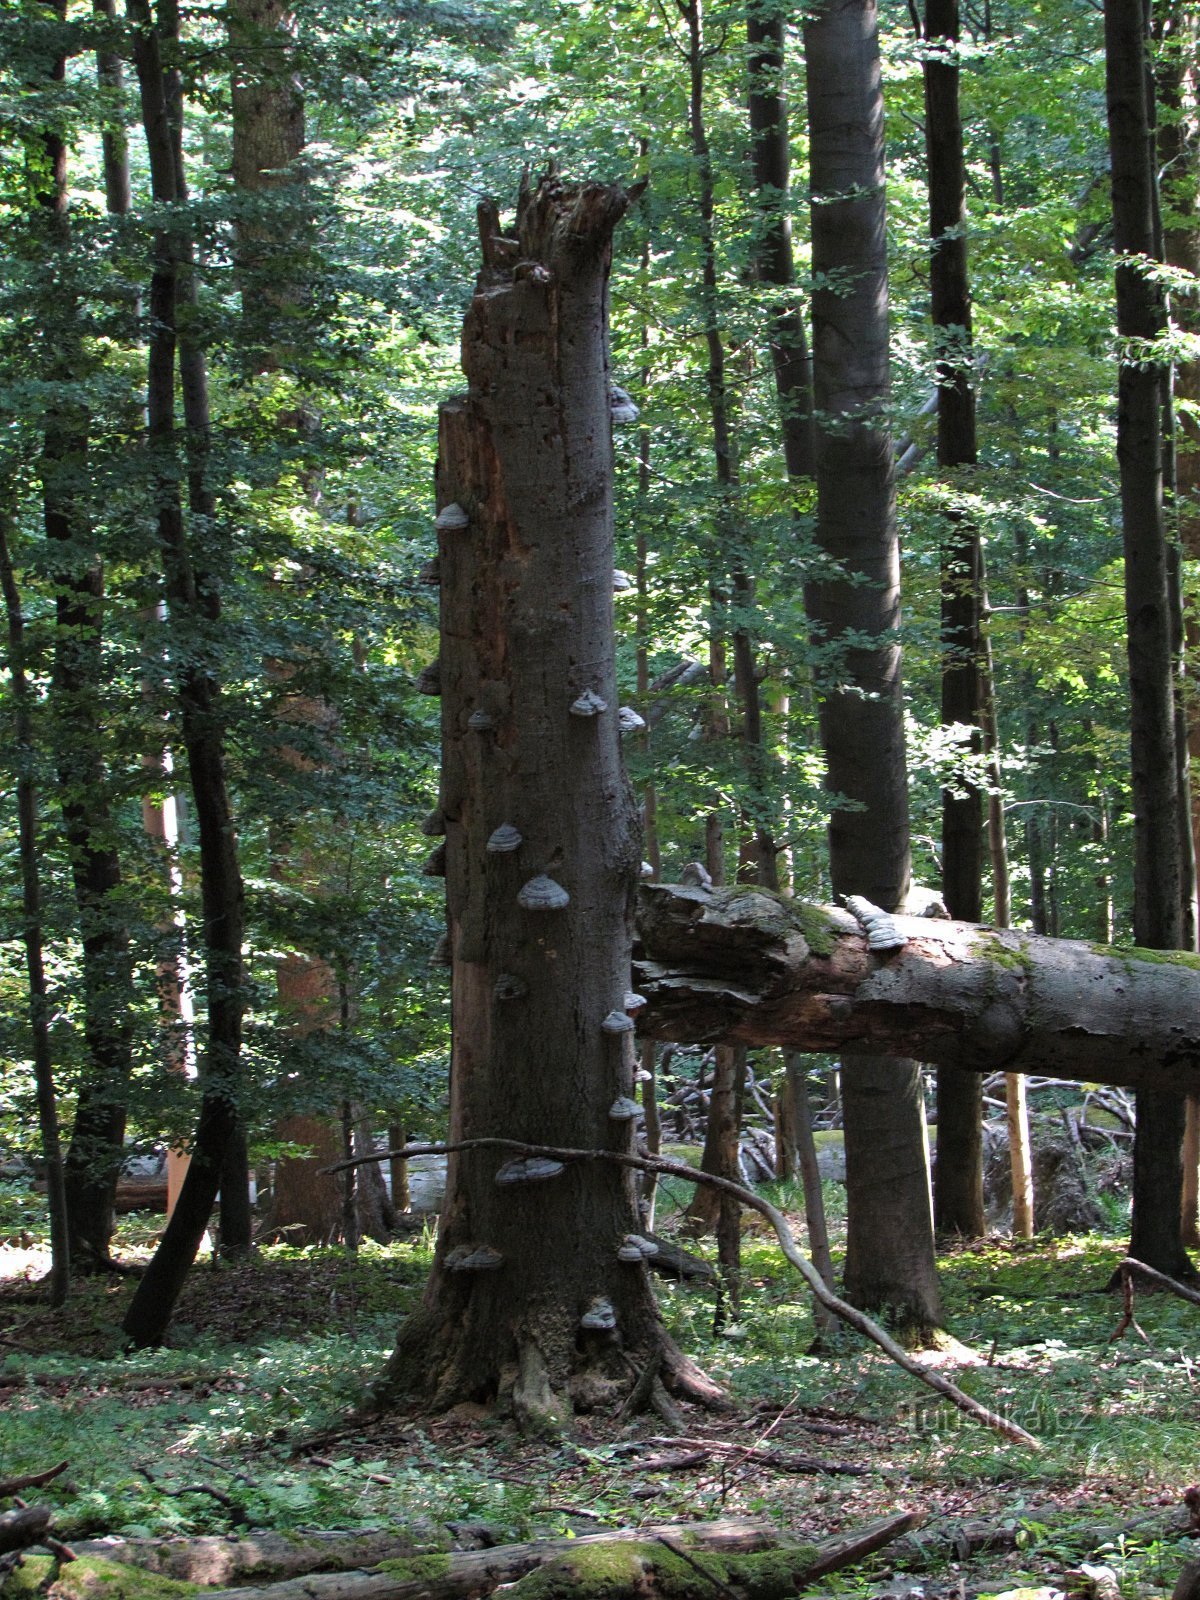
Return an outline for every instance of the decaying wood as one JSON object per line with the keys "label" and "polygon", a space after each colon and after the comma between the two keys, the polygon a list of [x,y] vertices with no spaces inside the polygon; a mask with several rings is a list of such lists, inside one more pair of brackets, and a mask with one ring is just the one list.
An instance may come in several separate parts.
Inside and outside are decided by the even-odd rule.
{"label": "decaying wood", "polygon": [[[1041,1444],[1023,1428],[977,1402],[935,1369],[912,1356],[870,1317],[832,1292],[800,1249],[783,1213],[756,1193],[731,1180],[691,1168],[682,1162],[660,1157],[639,1157],[615,1151],[532,1145],[519,1141],[482,1137],[448,1144],[409,1146],[402,1152],[380,1152],[326,1169],[332,1172],[373,1160],[384,1160],[396,1155],[450,1154],[475,1150],[502,1150],[564,1162],[591,1161],[611,1162],[635,1170],[669,1175],[693,1183],[706,1183],[736,1197],[744,1205],[759,1212],[771,1223],[784,1255],[805,1280],[818,1302],[878,1346],[891,1360],[951,1402],[959,1410],[1010,1439],[1038,1450]],[[667,1425],[676,1429],[677,1423],[668,1417]]]}
{"label": "decaying wood", "polygon": [[292,1533],[255,1532],[231,1537],[202,1536],[161,1540],[111,1537],[76,1542],[74,1549],[78,1557],[96,1557],[133,1566],[161,1576],[205,1586],[232,1586],[243,1580],[283,1579],[317,1571],[345,1571],[413,1557],[423,1547],[405,1530],[357,1530],[347,1531],[307,1531]]}
{"label": "decaying wood", "polygon": [[1067,1079],[1183,1093],[1200,1091],[1200,966],[1188,953],[1124,950],[928,918],[895,917],[906,943],[895,951],[871,952],[859,923],[840,909],[790,901],[760,889],[645,884],[640,887],[634,987],[649,1001],[637,1018],[639,1031],[655,1038],[892,1056],[910,1054],[939,1067],[988,1072],[1043,1073]]}
{"label": "decaying wood", "polygon": [[[703,1524],[675,1524],[496,1547],[488,1550],[452,1552],[414,1577],[401,1572],[360,1571],[318,1574],[259,1587],[231,1588],[214,1591],[210,1600],[452,1600],[488,1593],[558,1559],[607,1545],[638,1545],[664,1541],[702,1558],[704,1554],[748,1555],[767,1550],[796,1551],[798,1565],[779,1594],[792,1593],[801,1583],[852,1564],[910,1531],[921,1520],[918,1513],[901,1512],[814,1547],[795,1545],[780,1539],[776,1530],[753,1522],[732,1520]],[[712,1582],[705,1589],[705,1600],[711,1600]]]}
{"label": "decaying wood", "polygon": [[68,1461],[63,1460],[51,1468],[6,1480],[0,1480],[0,1498],[7,1498],[17,1495],[27,1488],[43,1486],[62,1474],[67,1469]]}
{"label": "decaying wood", "polygon": [[[858,1463],[832,1461],[791,1451],[729,1441],[695,1437],[655,1437],[619,1448],[618,1454],[633,1454],[640,1450],[654,1448],[664,1451],[673,1449],[677,1452],[685,1451],[694,1455],[702,1452],[705,1458],[715,1455],[725,1458],[732,1465],[746,1465],[770,1468],[785,1473],[865,1476],[873,1469]],[[636,1463],[647,1470],[651,1470],[651,1459]],[[700,1464],[689,1459],[685,1465]],[[665,1470],[660,1466],[653,1470]]]}
{"label": "decaying wood", "polygon": [[1200,1306],[1200,1292],[1164,1274],[1132,1257],[1126,1257],[1118,1265],[1117,1270],[1126,1282],[1131,1276],[1138,1278],[1155,1287],[1165,1290],[1190,1303]]}
{"label": "decaying wood", "polygon": [[0,1513],[0,1554],[29,1548],[44,1543],[53,1517],[50,1508],[45,1506],[22,1506],[16,1509]]}

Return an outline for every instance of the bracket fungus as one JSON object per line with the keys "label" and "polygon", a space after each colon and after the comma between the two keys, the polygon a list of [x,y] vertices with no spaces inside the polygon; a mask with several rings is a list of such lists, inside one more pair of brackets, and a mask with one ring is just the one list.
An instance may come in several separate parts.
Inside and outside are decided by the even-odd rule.
{"label": "bracket fungus", "polygon": [[617,1319],[615,1309],[609,1300],[598,1295],[591,1300],[587,1309],[580,1318],[580,1326],[582,1330],[598,1332],[611,1332],[617,1328]]}
{"label": "bracket fungus", "polygon": [[635,1026],[631,1018],[622,1010],[614,1009],[605,1016],[600,1025],[602,1032],[611,1035],[622,1035],[633,1031]]}
{"label": "bracket fungus", "polygon": [[583,692],[571,705],[569,709],[570,715],[581,718],[592,718],[607,710],[607,702],[592,690],[588,689]]}
{"label": "bracket fungus", "polygon": [[437,696],[441,694],[441,666],[440,659],[429,663],[421,671],[416,679],[415,686],[417,692],[432,696]]}
{"label": "bracket fungus", "polygon": [[469,526],[470,518],[462,506],[456,502],[451,502],[438,513],[435,519],[435,528],[440,532],[459,532],[464,530]]}
{"label": "bracket fungus", "polygon": [[634,580],[629,573],[621,569],[613,569],[613,591],[618,594],[630,591],[635,587]]}
{"label": "bracket fungus", "polygon": [[495,1174],[495,1184],[503,1186],[536,1183],[550,1180],[562,1174],[565,1168],[563,1163],[546,1157],[526,1157],[515,1159],[502,1165]]}
{"label": "bracket fungus", "polygon": [[472,712],[468,718],[467,725],[471,731],[478,733],[493,731],[496,726],[495,718],[488,712],[481,708]]}
{"label": "bracket fungus", "polygon": [[906,936],[900,932],[892,916],[863,897],[852,895],[846,897],[846,907],[867,935],[868,949],[876,951],[888,951],[903,947],[907,942]]}
{"label": "bracket fungus", "polygon": [[660,1246],[654,1241],[641,1235],[625,1234],[617,1253],[618,1259],[624,1261],[644,1260],[658,1255]]}
{"label": "bracket fungus", "polygon": [[419,569],[417,582],[423,585],[435,586],[440,584],[441,578],[439,557],[434,556]]}
{"label": "bracket fungus", "polygon": [[562,886],[546,875],[542,874],[530,879],[517,894],[517,903],[522,909],[535,912],[559,911],[566,908],[570,902],[570,895]]}
{"label": "bracket fungus", "polygon": [[446,872],[446,846],[444,842],[438,844],[427,857],[422,867],[422,875],[429,877],[444,877]]}
{"label": "bracket fungus", "polygon": [[699,887],[707,889],[712,887],[712,878],[706,867],[702,863],[694,861],[686,864],[680,873],[679,880],[681,884],[694,887]]}
{"label": "bracket fungus", "polygon": [[646,997],[633,991],[627,991],[624,998],[624,1010],[631,1015],[644,1008],[648,1003]]}
{"label": "bracket fungus", "polygon": [[493,989],[494,996],[498,1001],[505,1002],[520,998],[528,992],[528,985],[524,980],[514,974],[502,973],[496,979]]}
{"label": "bracket fungus", "polygon": [[484,1245],[480,1246],[462,1245],[448,1252],[444,1262],[445,1269],[450,1272],[484,1272],[497,1270],[503,1263],[504,1257],[502,1253],[490,1246]]}
{"label": "bracket fungus", "polygon": [[632,707],[622,706],[619,711],[618,719],[620,731],[624,733],[641,731],[645,729],[646,725],[645,721]]}
{"label": "bracket fungus", "polygon": [[428,837],[436,837],[444,835],[446,831],[446,821],[444,811],[439,806],[427,814],[421,825],[421,832]]}
{"label": "bracket fungus", "polygon": [[610,1120],[622,1122],[635,1120],[641,1113],[641,1108],[636,1100],[621,1095],[610,1105],[607,1115]]}
{"label": "bracket fungus", "polygon": [[640,411],[628,393],[620,386],[613,384],[610,388],[610,409],[613,426],[630,425],[638,420]]}
{"label": "bracket fungus", "polygon": [[492,832],[487,841],[485,848],[488,853],[508,853],[516,850],[523,843],[523,837],[516,827],[508,823],[503,823]]}

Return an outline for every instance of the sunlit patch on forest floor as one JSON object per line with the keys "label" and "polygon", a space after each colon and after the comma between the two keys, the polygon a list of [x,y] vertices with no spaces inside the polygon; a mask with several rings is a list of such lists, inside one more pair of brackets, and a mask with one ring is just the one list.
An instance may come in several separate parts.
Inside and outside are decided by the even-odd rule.
{"label": "sunlit patch on forest floor", "polygon": [[[686,1433],[670,1432],[658,1417],[582,1416],[569,1440],[535,1445],[480,1406],[435,1419],[397,1415],[350,1427],[345,1420],[389,1350],[398,1320],[417,1298],[430,1259],[431,1237],[348,1253],[271,1248],[243,1267],[195,1266],[167,1349],[124,1355],[118,1324],[132,1286],[126,1277],[80,1283],[64,1314],[46,1309],[37,1282],[41,1241],[27,1232],[0,1250],[0,1462],[7,1477],[69,1460],[69,1470],[42,1492],[65,1535],[235,1533],[240,1529],[485,1523],[487,1537],[502,1541],[724,1515],[760,1516],[804,1537],[822,1537],[903,1506],[927,1514],[916,1539],[822,1585],[827,1593],[948,1596],[1070,1584],[1065,1575],[1085,1560],[1111,1564],[1125,1595],[1168,1593],[1196,1542],[1183,1534],[1182,1490],[1200,1471],[1200,1326],[1195,1309],[1170,1297],[1138,1295],[1135,1331],[1111,1344],[1121,1305],[1102,1289],[1122,1249],[1118,1238],[983,1243],[949,1253],[941,1263],[949,1326],[974,1357],[953,1374],[962,1388],[1034,1433],[1045,1446],[1037,1457],[968,1421],[852,1336],[817,1357],[809,1305],[792,1270],[754,1223],[745,1234],[746,1295],[738,1323],[715,1335],[712,1289],[663,1286],[661,1298],[670,1326],[691,1355],[727,1385],[738,1406],[727,1418],[687,1408]],[[119,1250],[127,1260],[145,1259],[157,1218],[125,1220]],[[833,1471],[795,1470],[814,1457]]]}

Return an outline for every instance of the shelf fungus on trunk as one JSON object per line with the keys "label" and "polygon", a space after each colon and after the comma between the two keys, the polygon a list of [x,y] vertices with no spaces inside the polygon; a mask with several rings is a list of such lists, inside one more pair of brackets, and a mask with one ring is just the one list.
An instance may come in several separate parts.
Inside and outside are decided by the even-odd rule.
{"label": "shelf fungus on trunk", "polygon": [[526,1157],[507,1162],[497,1170],[494,1181],[498,1186],[540,1183],[560,1176],[565,1170],[563,1163],[546,1157]]}
{"label": "shelf fungus on trunk", "polygon": [[464,508],[457,503],[453,502],[444,507],[437,515],[435,519],[435,527],[439,533],[460,532],[468,528],[470,524],[470,519]]}
{"label": "shelf fungus on trunk", "polygon": [[623,706],[619,708],[618,721],[621,733],[627,733],[643,731],[646,727],[646,722],[632,707]]}
{"label": "shelf fungus on trunk", "polygon": [[429,877],[444,877],[446,869],[446,847],[443,841],[437,845],[429,854],[422,865],[422,875]]}
{"label": "shelf fungus on trunk", "polygon": [[635,1025],[626,1011],[614,1009],[605,1016],[600,1025],[602,1031],[607,1034],[617,1036],[634,1031]]}
{"label": "shelf fungus on trunk", "polygon": [[570,713],[573,717],[588,719],[595,717],[607,710],[608,702],[589,688],[573,701],[569,708]]}
{"label": "shelf fungus on trunk", "polygon": [[488,853],[497,854],[509,853],[518,849],[523,842],[523,837],[516,827],[508,823],[502,823],[488,837],[485,848]]}
{"label": "shelf fungus on trunk", "polygon": [[608,1115],[610,1120],[619,1122],[626,1121],[633,1121],[642,1114],[642,1109],[636,1100],[626,1096],[620,1096],[609,1106]]}
{"label": "shelf fungus on trunk", "polygon": [[565,910],[570,905],[570,895],[562,885],[547,875],[541,874],[529,880],[517,894],[517,903],[522,909],[532,912],[549,912]]}
{"label": "shelf fungus on trunk", "polygon": [[611,1301],[605,1297],[598,1296],[593,1298],[580,1320],[581,1329],[591,1332],[614,1332],[617,1327],[617,1317],[615,1309]]}
{"label": "shelf fungus on trunk", "polygon": [[497,1270],[505,1263],[503,1254],[489,1246],[460,1245],[448,1252],[444,1261],[445,1270],[454,1273],[479,1272],[492,1272]]}

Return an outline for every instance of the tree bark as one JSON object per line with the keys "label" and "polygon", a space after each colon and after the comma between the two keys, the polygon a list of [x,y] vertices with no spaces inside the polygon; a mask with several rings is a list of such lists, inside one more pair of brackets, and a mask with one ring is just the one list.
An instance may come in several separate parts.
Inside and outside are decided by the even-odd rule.
{"label": "tree bark", "polygon": [[[127,928],[120,907],[122,883],[102,744],[104,717],[97,698],[105,674],[101,639],[106,585],[85,502],[90,420],[85,406],[71,397],[85,367],[81,309],[65,269],[71,247],[66,137],[56,126],[42,136],[46,173],[37,195],[49,229],[49,272],[58,328],[46,376],[54,398],[46,413],[40,466],[44,519],[55,598],[55,640],[52,673],[53,737],[59,801],[67,845],[83,956],[83,1005],[86,1052],[64,1173],[68,1225],[74,1269],[96,1270],[106,1268],[115,1221],[114,1198],[124,1139],[127,1087],[132,1065],[133,976]],[[67,57],[58,53],[50,63],[50,82],[63,82]],[[58,20],[65,21],[65,5],[55,5]]]}
{"label": "tree bark", "polygon": [[[1134,821],[1134,933],[1140,945],[1165,950],[1182,948],[1185,935],[1170,592],[1163,509],[1162,364],[1145,347],[1167,329],[1163,292],[1146,271],[1145,262],[1158,258],[1152,91],[1143,0],[1104,0],[1106,85],[1111,160],[1118,332],[1124,344],[1118,379],[1117,453],[1120,474],[1130,695],[1132,788]],[[1138,1093],[1130,1254],[1172,1277],[1195,1276],[1181,1237],[1182,1142],[1186,1110],[1180,1096],[1145,1090]]]}
{"label": "tree bark", "polygon": [[[469,393],[441,409],[438,472],[443,764],[441,793],[452,983],[451,1139],[487,1132],[528,1139],[583,1139],[606,1149],[629,1150],[633,1140],[634,1043],[626,1020],[633,896],[641,857],[633,801],[621,768],[612,617],[612,453],[605,307],[610,238],[630,198],[617,187],[568,185],[549,175],[520,194],[515,238],[502,237],[493,205],[479,208],[485,266],[464,325],[463,350]],[[422,1307],[403,1327],[379,1392],[414,1395],[440,1409],[468,1398],[502,1398],[529,1429],[558,1427],[570,1407],[627,1383],[628,1366],[665,1351],[668,1382],[687,1372],[661,1328],[644,1261],[618,1260],[617,1251],[640,1228],[633,1185],[616,1170],[531,1172],[496,1158],[450,1162],[436,1258]]]}
{"label": "tree bark", "polygon": [[[1158,89],[1163,112],[1157,123],[1158,169],[1161,175],[1163,253],[1167,263],[1200,278],[1200,213],[1196,196],[1200,175],[1200,111],[1196,57],[1197,19],[1194,7],[1164,7],[1155,14]],[[1175,443],[1174,456],[1174,512],[1180,549],[1191,562],[1200,558],[1200,363],[1183,355],[1176,362],[1173,375]],[[1183,1244],[1200,1248],[1200,1100],[1191,1096],[1186,1107],[1181,1210]],[[1187,736],[1176,754],[1185,777],[1190,761],[1200,760],[1200,705],[1193,685],[1182,697]],[[1200,789],[1191,785],[1189,812],[1180,825],[1191,834],[1191,881],[1184,884],[1185,903],[1195,894],[1195,865],[1200,856]],[[1172,319],[1188,334],[1200,333],[1200,314],[1194,293],[1183,293],[1171,302]],[[1193,674],[1200,638],[1193,611],[1186,628],[1185,662],[1190,661]]]}
{"label": "tree bark", "polygon": [[844,910],[789,901],[745,886],[719,891],[683,886],[645,884],[640,888],[634,984],[649,1004],[638,1015],[638,1028],[648,1037],[887,1056],[912,1049],[919,1038],[925,1059],[957,1070],[1032,1073],[1182,1094],[1200,1088],[1200,965],[1192,954],[1120,949],[924,918],[895,917],[905,946],[887,954],[869,951],[862,929]]}
{"label": "tree bark", "polygon": [[[208,1029],[202,1076],[204,1088],[191,1162],[173,1215],[127,1310],[123,1328],[137,1346],[160,1342],[211,1215],[226,1155],[238,1137],[237,1085],[244,1000],[242,958],[244,907],[232,808],[226,776],[219,687],[203,659],[182,651],[176,669],[182,727],[199,831]],[[152,329],[148,358],[147,436],[157,476],[158,534],[164,562],[165,594],[172,630],[187,634],[200,622],[210,626],[219,618],[219,590],[211,575],[199,572],[180,501],[174,400],[179,279],[191,250],[175,222],[157,234],[150,302]],[[177,155],[158,34],[147,0],[127,0],[154,196],[159,205],[177,205],[180,193]],[[185,416],[194,417],[200,395],[185,381]],[[203,467],[194,452],[187,464],[193,480]],[[203,485],[194,484],[193,501],[207,493]]]}
{"label": "tree bark", "polygon": [[[888,297],[882,105],[876,11],[872,0],[831,0],[804,23],[810,141],[813,308],[814,404],[818,419],[817,462],[819,575],[805,585],[805,602],[814,648],[827,788],[836,798],[828,827],[834,895],[858,894],[889,910],[903,903],[910,876],[906,769],[899,640],[899,560],[892,443],[886,417],[889,389]],[[925,1330],[940,1322],[919,1069],[911,1060],[883,1070],[853,1053],[843,1057],[843,1088],[849,1102],[864,1107],[891,1090],[894,1115],[887,1129],[896,1170],[889,1176],[874,1149],[847,1126],[848,1299],[865,1308],[887,1304],[900,1321]],[[911,1269],[907,1282],[898,1287],[891,1266],[901,1260]]]}
{"label": "tree bark", "polygon": [[29,1015],[39,1131],[46,1170],[51,1249],[51,1267],[48,1287],[51,1306],[59,1307],[67,1301],[70,1283],[70,1238],[50,1031],[50,1007],[44,957],[41,885],[38,842],[38,807],[34,769],[35,751],[29,687],[25,669],[24,618],[8,545],[13,522],[7,508],[0,507],[0,582],[7,624],[7,665],[10,678],[15,740],[19,855],[21,864],[23,929],[29,999]]}
{"label": "tree bark", "polygon": [[786,8],[776,0],[747,0],[748,110],[752,140],[751,159],[759,221],[753,267],[758,280],[782,292],[768,310],[767,335],[770,345],[786,469],[790,480],[813,478],[815,470],[815,440],[812,393],[812,365],[805,332],[802,308],[794,289],[795,278],[789,209],[790,167],[789,119],[786,86]]}
{"label": "tree bark", "polygon": [[[923,62],[929,203],[931,308],[936,356],[938,466],[949,480],[941,556],[942,726],[970,729],[962,739],[965,755],[977,763],[982,749],[983,566],[980,536],[955,491],[962,469],[977,462],[971,308],[968,276],[965,159],[959,96],[959,0],[925,0]],[[937,1156],[933,1213],[937,1232],[975,1239],[984,1233],[982,1137],[982,1079],[969,1074],[937,1075]],[[957,772],[942,793],[942,893],[952,918],[975,922],[981,918],[984,827],[983,793],[971,770]]]}

